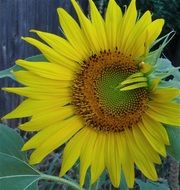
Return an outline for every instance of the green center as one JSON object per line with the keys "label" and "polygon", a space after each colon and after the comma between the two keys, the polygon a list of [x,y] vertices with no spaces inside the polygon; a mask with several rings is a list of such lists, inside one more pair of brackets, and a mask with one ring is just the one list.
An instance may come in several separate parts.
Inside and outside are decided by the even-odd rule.
{"label": "green center", "polygon": [[97,89],[97,93],[99,96],[99,101],[103,107],[105,111],[106,111],[114,115],[115,114],[120,114],[128,111],[132,112],[136,106],[138,95],[138,89],[134,90],[124,91],[120,91],[119,88],[116,88],[119,84],[120,83],[124,81],[127,77],[131,75],[131,73],[125,73],[120,71],[122,70],[114,70],[114,68],[108,68],[110,69],[104,71],[101,75],[101,77],[97,78]]}

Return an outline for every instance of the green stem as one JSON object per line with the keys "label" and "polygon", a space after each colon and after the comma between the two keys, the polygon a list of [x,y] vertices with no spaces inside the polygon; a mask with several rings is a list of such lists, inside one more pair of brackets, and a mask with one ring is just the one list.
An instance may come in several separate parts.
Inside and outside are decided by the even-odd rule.
{"label": "green stem", "polygon": [[41,179],[49,180],[57,182],[61,184],[64,184],[69,186],[76,190],[81,190],[79,189],[83,190],[83,188],[82,188],[77,184],[73,182],[56,176],[53,176],[45,174],[41,174]]}

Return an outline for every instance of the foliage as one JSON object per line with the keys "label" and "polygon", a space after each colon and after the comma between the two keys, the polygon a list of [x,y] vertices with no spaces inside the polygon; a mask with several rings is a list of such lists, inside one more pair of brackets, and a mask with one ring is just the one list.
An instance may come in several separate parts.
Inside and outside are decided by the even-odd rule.
{"label": "foliage", "polygon": [[1,190],[11,190],[9,189],[18,190],[38,190],[36,181],[40,178],[40,174],[29,165],[27,163],[27,158],[25,153],[20,150],[23,144],[23,141],[21,137],[11,129],[6,126],[1,124],[0,127],[0,137],[1,135],[0,142],[0,169],[1,167],[0,174],[0,184]]}
{"label": "foliage", "polygon": [[169,145],[167,149],[168,153],[178,161],[180,161],[180,128],[176,128],[168,127],[167,125],[166,129],[168,132],[171,146],[170,144],[170,147]]}
{"label": "foliage", "polygon": [[143,182],[142,180],[136,179],[136,183],[139,185],[140,189],[141,190],[169,190],[169,188],[167,184],[168,183],[160,183],[156,182],[155,184],[155,182],[151,182],[147,181],[148,182]]}
{"label": "foliage", "polygon": [[58,183],[66,184],[67,186],[71,186],[72,188],[76,190],[80,189],[79,185],[76,184],[69,180],[68,180],[54,176],[47,175],[40,172],[36,169],[29,165],[27,161],[27,157],[26,153],[21,151],[21,149],[24,143],[23,144],[23,139],[12,129],[7,126],[0,124],[0,136],[1,134],[0,143],[0,169],[1,167],[0,174],[0,184],[1,190],[38,190],[37,183],[40,179],[50,180],[55,181]]}

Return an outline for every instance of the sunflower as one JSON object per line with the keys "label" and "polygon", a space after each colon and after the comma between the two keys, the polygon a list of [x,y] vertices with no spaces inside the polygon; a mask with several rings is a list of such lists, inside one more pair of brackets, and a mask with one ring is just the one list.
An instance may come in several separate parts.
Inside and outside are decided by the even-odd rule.
{"label": "sunflower", "polygon": [[161,32],[164,22],[163,18],[152,21],[150,11],[145,12],[141,18],[137,17],[136,2],[132,0],[124,15],[114,0],[109,1],[104,19],[100,14],[92,0],[90,0],[90,18],[86,17],[75,0],[71,0],[79,19],[79,25],[63,8],[58,8],[59,19],[65,38],[41,31],[33,30],[46,44],[28,36],[22,39],[38,48],[48,61],[32,62],[24,60],[17,60],[17,64],[25,69],[14,72],[15,78],[24,86],[11,88],[3,88],[7,91],[27,97],[17,108],[3,118],[7,119],[29,117],[29,121],[19,126],[21,130],[38,132],[23,146],[23,150],[35,149],[30,157],[30,164],[38,164],[51,152],[66,143],[64,150],[60,176],[64,175],[74,164],[79,158],[80,162],[80,185],[83,186],[88,167],[91,173],[91,184],[97,180],[106,168],[112,183],[116,187],[120,186],[121,170],[125,177],[128,187],[133,188],[135,176],[134,165],[150,180],[158,180],[155,165],[161,163],[160,155],[166,157],[166,145],[170,144],[164,124],[179,126],[179,106],[173,100],[179,93],[179,89],[158,87],[158,79],[152,80],[150,76],[155,67],[144,60],[150,54],[150,48]]}

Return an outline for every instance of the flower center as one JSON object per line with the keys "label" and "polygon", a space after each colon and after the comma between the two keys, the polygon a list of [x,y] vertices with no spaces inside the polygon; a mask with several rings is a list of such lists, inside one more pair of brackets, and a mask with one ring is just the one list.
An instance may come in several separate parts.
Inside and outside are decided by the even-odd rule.
{"label": "flower center", "polygon": [[130,128],[137,123],[140,119],[146,108],[146,103],[148,99],[148,90],[144,87],[134,89],[125,91],[122,91],[116,87],[128,77],[135,73],[139,72],[138,67],[135,61],[130,57],[125,56],[117,50],[113,52],[107,51],[102,52],[98,55],[93,55],[87,60],[83,64],[80,71],[76,73],[75,80],[73,81],[72,96],[72,102],[75,108],[75,112],[82,117],[84,121],[86,126],[91,127],[98,130],[107,131],[117,132],[124,131],[125,128]]}

